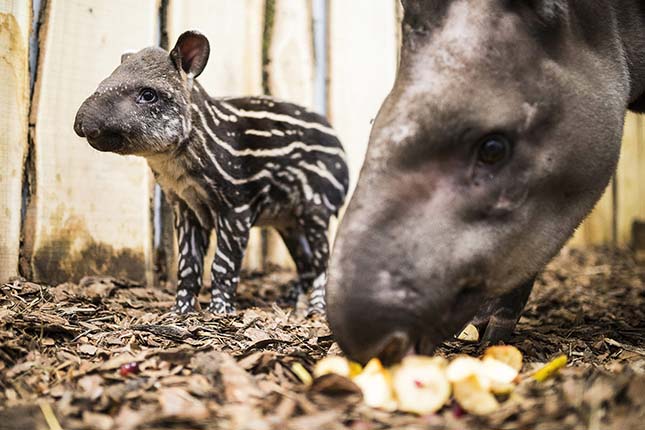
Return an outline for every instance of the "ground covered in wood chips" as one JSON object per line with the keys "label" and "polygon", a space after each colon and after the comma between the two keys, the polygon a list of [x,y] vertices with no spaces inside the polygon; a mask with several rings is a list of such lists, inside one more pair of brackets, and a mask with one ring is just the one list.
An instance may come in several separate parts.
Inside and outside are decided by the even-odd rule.
{"label": "ground covered in wood chips", "polygon": [[[327,354],[339,352],[323,319],[299,318],[291,307],[275,305],[283,295],[291,275],[284,273],[247,277],[240,289],[239,312],[230,316],[197,315],[182,317],[166,313],[173,301],[172,289],[147,288],[114,278],[84,278],[78,285],[69,283],[51,287],[17,280],[0,287],[0,429],[56,429],[58,422],[64,429],[348,429],[363,430],[390,428],[403,429],[645,429],[645,266],[637,264],[628,252],[564,250],[542,275],[511,342],[525,354],[524,375],[562,352],[569,356],[569,366],[542,384],[526,376],[500,410],[486,417],[471,417],[455,405],[449,405],[437,414],[422,417],[398,413],[387,413],[366,408],[352,386],[338,381],[315,381],[311,387],[303,384],[291,369],[296,362],[311,370],[313,363]],[[463,351],[476,356],[483,347],[454,341],[443,346],[438,353],[450,356]]]}

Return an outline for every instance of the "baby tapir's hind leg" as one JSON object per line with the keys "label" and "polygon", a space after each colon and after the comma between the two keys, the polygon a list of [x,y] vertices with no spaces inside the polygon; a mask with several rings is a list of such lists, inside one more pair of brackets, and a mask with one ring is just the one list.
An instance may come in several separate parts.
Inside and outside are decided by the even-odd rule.
{"label": "baby tapir's hind leg", "polygon": [[243,257],[247,245],[250,228],[250,224],[246,218],[234,217],[223,213],[218,216],[217,225],[217,248],[212,266],[211,302],[207,310],[214,313],[231,313],[235,311],[234,299]]}
{"label": "baby tapir's hind leg", "polygon": [[312,253],[313,257],[311,261],[314,274],[311,284],[310,293],[309,313],[325,314],[325,289],[327,281],[327,269],[329,257],[329,251],[328,230],[330,215],[319,213],[315,213],[299,220]]}
{"label": "baby tapir's hind leg", "polygon": [[287,299],[293,302],[297,302],[298,298],[301,293],[306,292],[311,287],[315,274],[313,263],[313,254],[302,229],[290,227],[288,228],[280,228],[278,230],[296,266],[298,274],[298,280],[295,286],[288,293]]}
{"label": "baby tapir's hind leg", "polygon": [[181,201],[174,204],[176,234],[179,252],[178,271],[178,283],[174,311],[180,313],[187,313],[195,311],[196,300],[202,285],[203,264],[205,251],[208,247],[209,239],[208,232],[202,227],[194,213]]}

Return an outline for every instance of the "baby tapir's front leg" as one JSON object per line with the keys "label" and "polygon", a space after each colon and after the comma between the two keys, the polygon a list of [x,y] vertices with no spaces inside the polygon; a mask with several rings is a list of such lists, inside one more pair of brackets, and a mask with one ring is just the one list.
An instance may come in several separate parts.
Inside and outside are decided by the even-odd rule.
{"label": "baby tapir's front leg", "polygon": [[173,310],[179,313],[185,313],[194,312],[197,301],[197,297],[201,289],[204,259],[205,252],[209,243],[209,235],[207,230],[202,227],[193,211],[182,201],[174,203],[175,223],[179,253],[178,270],[178,284],[176,296],[176,303]]}
{"label": "baby tapir's front leg", "polygon": [[234,302],[235,292],[239,279],[239,275],[245,250],[247,245],[251,226],[250,217],[245,217],[230,211],[218,214],[217,225],[217,248],[212,266],[211,302],[207,310],[214,313],[230,313],[235,311]]}

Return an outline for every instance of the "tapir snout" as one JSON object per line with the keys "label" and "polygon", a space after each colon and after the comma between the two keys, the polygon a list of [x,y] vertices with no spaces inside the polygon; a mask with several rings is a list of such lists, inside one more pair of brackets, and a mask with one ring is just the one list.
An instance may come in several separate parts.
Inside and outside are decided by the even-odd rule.
{"label": "tapir snout", "polygon": [[[427,353],[472,320],[481,328],[485,340],[493,341],[509,336],[529,295],[534,277],[558,251],[600,197],[617,164],[625,110],[639,101],[645,86],[631,72],[630,65],[645,63],[643,56],[626,59],[626,35],[617,31],[634,31],[638,24],[626,12],[612,15],[611,1],[589,2],[538,0],[529,2],[404,0],[403,43],[397,79],[374,123],[365,163],[355,192],[340,227],[332,259],[327,295],[329,321],[339,345],[353,358],[363,362],[375,355],[393,362],[411,349]],[[637,3],[624,2],[636,14]]]}

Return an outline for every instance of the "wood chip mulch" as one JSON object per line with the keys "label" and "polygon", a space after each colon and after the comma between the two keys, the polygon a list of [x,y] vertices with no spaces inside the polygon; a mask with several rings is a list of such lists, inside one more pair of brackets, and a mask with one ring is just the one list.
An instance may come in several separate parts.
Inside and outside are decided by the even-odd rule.
{"label": "wood chip mulch", "polygon": [[[323,318],[304,318],[290,306],[278,305],[292,274],[282,272],[246,277],[239,293],[240,312],[229,316],[198,315],[178,316],[167,312],[173,301],[172,287],[147,288],[121,279],[89,277],[79,282],[48,286],[17,279],[0,286],[0,429],[304,429],[535,429],[611,429],[620,430],[645,428],[645,265],[637,263],[629,252],[601,249],[586,251],[565,249],[542,274],[511,342],[525,354],[524,379],[499,410],[488,417],[472,417],[453,404],[434,415],[418,416],[372,410],[361,404],[361,396],[352,385],[330,378],[315,381],[311,387],[303,384],[292,368],[298,362],[310,371],[314,363],[328,353],[340,353]],[[529,377],[531,371],[559,354],[567,354],[570,364],[556,376],[540,384]],[[479,354],[484,346],[450,341],[437,352],[448,356],[460,353]]]}

